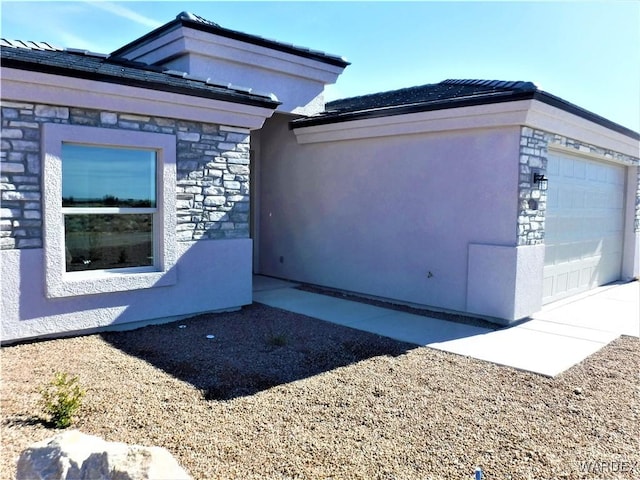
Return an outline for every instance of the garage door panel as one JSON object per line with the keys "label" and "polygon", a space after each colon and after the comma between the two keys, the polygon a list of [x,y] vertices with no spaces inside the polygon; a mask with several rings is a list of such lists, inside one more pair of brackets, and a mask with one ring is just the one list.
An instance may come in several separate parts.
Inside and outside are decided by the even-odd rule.
{"label": "garage door panel", "polygon": [[558,203],[558,194],[557,190],[547,191],[547,208],[552,207],[557,207]]}
{"label": "garage door panel", "polygon": [[569,272],[568,280],[568,284],[567,286],[569,290],[577,289],[580,285],[579,283],[580,281],[580,270],[574,270]]}
{"label": "garage door panel", "polygon": [[588,289],[591,284],[595,281],[593,274],[595,270],[591,267],[586,267],[581,268],[580,273],[580,278],[579,287],[582,289]]}
{"label": "garage door panel", "polygon": [[580,158],[550,154],[547,172],[549,180],[545,226],[545,260],[543,290],[543,302],[548,303],[619,279],[622,259],[622,237],[624,222],[624,167]]}
{"label": "garage door panel", "polygon": [[573,172],[573,176],[577,179],[584,180],[586,177],[586,165],[582,162],[573,162],[574,169]]}
{"label": "garage door panel", "polygon": [[624,186],[625,182],[625,174],[624,170],[619,168],[620,169],[611,169],[607,170],[608,177],[607,178],[607,183],[617,186],[617,187]]}

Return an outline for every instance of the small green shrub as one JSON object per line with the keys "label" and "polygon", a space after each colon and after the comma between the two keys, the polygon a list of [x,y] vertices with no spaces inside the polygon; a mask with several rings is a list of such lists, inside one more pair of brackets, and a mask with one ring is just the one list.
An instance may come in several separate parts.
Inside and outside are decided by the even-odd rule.
{"label": "small green shrub", "polygon": [[77,376],[70,377],[67,373],[56,372],[52,381],[40,391],[45,412],[51,417],[51,421],[56,428],[66,428],[71,425],[74,415],[81,406],[85,392],[79,385]]}

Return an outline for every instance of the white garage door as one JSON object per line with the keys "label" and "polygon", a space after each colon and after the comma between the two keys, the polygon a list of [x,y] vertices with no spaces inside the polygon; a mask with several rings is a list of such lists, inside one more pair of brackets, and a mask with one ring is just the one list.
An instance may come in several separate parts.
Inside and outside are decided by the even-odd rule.
{"label": "white garage door", "polygon": [[624,192],[625,172],[624,167],[580,158],[561,155],[550,152],[548,164],[548,196],[545,226],[545,257],[543,303],[547,303],[582,292],[619,279],[621,270],[624,217]]}

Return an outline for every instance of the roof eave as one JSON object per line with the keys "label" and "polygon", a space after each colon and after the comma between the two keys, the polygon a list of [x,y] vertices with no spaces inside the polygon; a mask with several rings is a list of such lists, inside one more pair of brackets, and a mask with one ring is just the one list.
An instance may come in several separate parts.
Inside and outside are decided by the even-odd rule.
{"label": "roof eave", "polygon": [[203,23],[182,17],[180,17],[164,25],[120,48],[112,53],[113,56],[121,56],[133,49],[151,41],[157,38],[162,34],[182,26],[232,39],[275,50],[339,67],[345,69],[350,63],[343,58],[303,49],[290,45],[229,29],[216,25]]}
{"label": "roof eave", "polygon": [[263,108],[276,109],[281,102],[254,95],[235,92],[219,92],[211,90],[193,89],[186,86],[168,85],[161,82],[146,80],[145,81],[104,74],[95,72],[68,68],[7,58],[2,58],[2,67],[50,74],[123,85],[197,97],[221,101],[225,101]]}
{"label": "roof eave", "polygon": [[491,97],[483,96],[467,97],[463,98],[432,101],[428,102],[375,108],[364,110],[297,119],[290,122],[290,129],[343,122],[348,121],[399,115],[472,106],[531,99],[533,92],[495,93]]}
{"label": "roof eave", "polygon": [[543,91],[536,91],[533,99],[537,100],[592,122],[616,132],[624,135],[635,140],[640,140],[640,133],[612,121],[606,118],[596,114],[554,95]]}
{"label": "roof eave", "polygon": [[632,130],[546,92],[537,90],[535,91],[519,91],[509,92],[456,99],[450,99],[377,108],[297,119],[290,122],[289,127],[291,129],[331,124],[350,121],[439,110],[497,103],[511,102],[523,100],[537,100],[590,121],[636,140],[640,140],[640,134]]}

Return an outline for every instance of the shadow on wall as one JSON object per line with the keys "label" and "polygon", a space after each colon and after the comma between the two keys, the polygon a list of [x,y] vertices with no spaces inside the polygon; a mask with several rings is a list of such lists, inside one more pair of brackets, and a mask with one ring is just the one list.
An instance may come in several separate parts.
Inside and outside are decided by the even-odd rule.
{"label": "shadow on wall", "polygon": [[103,333],[102,337],[113,346],[130,355],[136,356],[182,381],[189,383],[201,391],[206,400],[225,400],[254,394],[272,387],[309,377],[376,356],[387,355],[398,356],[417,346],[401,342],[258,304],[252,304],[235,312],[199,315],[185,320],[162,325],[151,326],[132,331]]}
{"label": "shadow on wall", "polygon": [[[22,275],[20,289],[20,317],[22,322],[35,321],[50,329],[51,322],[73,327],[76,332],[88,333],[96,328],[96,309],[105,318],[114,319],[106,328],[135,326],[134,322],[146,319],[173,318],[188,315],[196,315],[188,319],[123,331],[100,332],[103,339],[126,354],[134,356],[199,389],[205,399],[229,399],[253,394],[272,387],[312,376],[376,356],[402,354],[416,346],[257,304],[251,304],[251,240],[243,238],[223,240],[200,240],[184,246],[174,267],[178,282],[174,285],[115,293],[51,299],[46,299],[41,279],[42,255],[21,255],[21,272],[32,271],[33,275]],[[240,305],[247,305],[237,312],[196,314]],[[52,333],[44,332],[33,331],[34,335]],[[53,321],[43,321],[48,315]]]}

